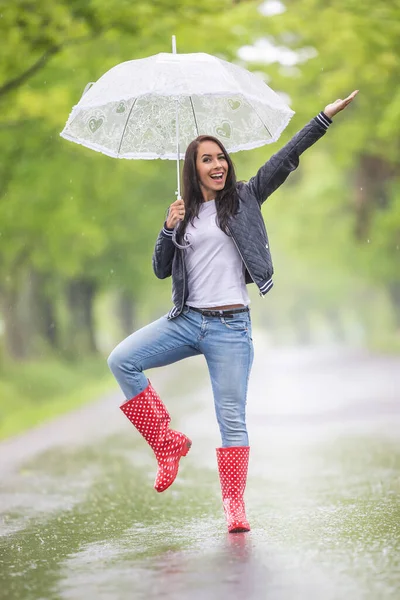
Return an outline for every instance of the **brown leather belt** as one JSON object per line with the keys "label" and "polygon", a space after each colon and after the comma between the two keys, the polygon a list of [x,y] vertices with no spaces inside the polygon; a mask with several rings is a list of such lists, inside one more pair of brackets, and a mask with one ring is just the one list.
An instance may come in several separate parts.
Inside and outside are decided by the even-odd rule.
{"label": "brown leather belt", "polygon": [[249,307],[231,309],[219,310],[212,310],[196,308],[197,307],[188,306],[189,309],[199,313],[204,316],[213,317],[218,317],[231,318],[238,313],[249,312]]}

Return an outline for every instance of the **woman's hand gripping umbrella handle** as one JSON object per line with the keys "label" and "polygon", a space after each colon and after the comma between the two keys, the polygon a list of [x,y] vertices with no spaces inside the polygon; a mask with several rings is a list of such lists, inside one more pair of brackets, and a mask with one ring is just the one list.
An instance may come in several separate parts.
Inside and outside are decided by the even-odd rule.
{"label": "woman's hand gripping umbrella handle", "polygon": [[177,200],[170,205],[167,218],[166,225],[169,229],[174,229],[172,239],[175,246],[181,249],[187,248],[191,244],[182,245],[177,242],[176,239],[177,230],[180,222],[184,219],[185,213],[185,206],[184,201],[180,196]]}
{"label": "woman's hand gripping umbrella handle", "polygon": [[184,202],[182,198],[178,198],[177,200],[170,205],[168,214],[166,224],[169,229],[173,229],[177,225],[180,223],[178,222],[184,219],[185,213],[185,206]]}

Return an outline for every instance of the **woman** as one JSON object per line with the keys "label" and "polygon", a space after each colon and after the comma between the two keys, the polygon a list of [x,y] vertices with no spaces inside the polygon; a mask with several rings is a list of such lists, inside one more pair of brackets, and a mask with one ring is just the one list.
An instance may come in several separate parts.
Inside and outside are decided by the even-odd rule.
{"label": "woman", "polygon": [[180,199],[171,204],[165,224],[157,239],[153,260],[154,273],[161,279],[172,276],[174,306],[167,315],[134,333],[120,343],[110,355],[108,362],[127,400],[120,408],[151,446],[159,464],[154,488],[159,492],[166,490],[176,478],[180,458],[188,453],[192,442],[184,435],[169,428],[170,417],[164,405],[144,374],[147,369],[167,365],[187,357],[203,354],[207,360],[213,390],[216,414],[222,438],[221,447],[216,450],[223,502],[229,533],[242,532],[251,530],[246,517],[243,497],[246,484],[249,450],[245,411],[248,382],[253,358],[249,305],[246,284],[254,281],[262,297],[271,289],[273,271],[267,236],[260,208],[267,197],[285,181],[290,172],[297,168],[300,154],[325,134],[334,115],[345,108],[356,95],[357,90],[347,98],[330,104],[262,167],[248,183],[237,183],[231,159],[222,144],[211,136],[200,136],[189,145],[186,152],[183,173],[184,200]]}

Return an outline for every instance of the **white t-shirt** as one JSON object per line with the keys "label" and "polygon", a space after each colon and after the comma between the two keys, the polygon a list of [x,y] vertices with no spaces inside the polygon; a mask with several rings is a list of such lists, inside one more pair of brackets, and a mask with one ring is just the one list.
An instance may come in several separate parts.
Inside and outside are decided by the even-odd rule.
{"label": "white t-shirt", "polygon": [[207,308],[235,304],[248,305],[250,302],[245,281],[245,267],[233,240],[218,227],[215,200],[202,203],[199,212],[199,217],[194,219],[194,225],[188,224],[186,229],[185,240],[192,245],[184,251],[185,263],[188,279],[189,296],[185,304],[199,308]]}

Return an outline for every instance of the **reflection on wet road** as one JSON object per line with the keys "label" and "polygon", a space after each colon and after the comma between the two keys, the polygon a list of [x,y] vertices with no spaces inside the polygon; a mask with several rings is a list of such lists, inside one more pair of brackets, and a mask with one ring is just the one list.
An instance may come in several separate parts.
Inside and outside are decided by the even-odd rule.
{"label": "reflection on wet road", "polygon": [[334,599],[396,599],[400,597],[400,358],[373,357],[359,351],[339,350],[273,350],[263,347],[262,337],[255,335],[256,357],[249,392],[248,416],[251,439],[251,459],[246,497],[251,534],[228,535],[225,530],[214,451],[219,442],[207,374],[200,357],[151,375],[153,384],[162,393],[174,418],[173,426],[182,428],[194,441],[192,452],[183,461],[178,479],[170,490],[158,495],[152,488],[156,463],[142,440],[117,410],[119,394],[39,430],[0,445],[0,511],[2,519],[0,597],[8,600],[99,599],[110,600],[160,598],[169,600],[198,599],[245,599],[298,600],[315,598]]}

